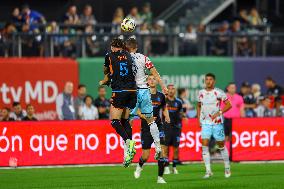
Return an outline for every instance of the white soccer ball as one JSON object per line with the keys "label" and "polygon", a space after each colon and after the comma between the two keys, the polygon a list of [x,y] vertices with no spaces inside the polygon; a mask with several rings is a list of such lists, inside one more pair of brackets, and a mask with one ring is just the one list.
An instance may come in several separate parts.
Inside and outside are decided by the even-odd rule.
{"label": "white soccer ball", "polygon": [[135,30],[136,24],[134,19],[130,18],[126,18],[122,21],[121,25],[121,29],[125,32],[133,32]]}

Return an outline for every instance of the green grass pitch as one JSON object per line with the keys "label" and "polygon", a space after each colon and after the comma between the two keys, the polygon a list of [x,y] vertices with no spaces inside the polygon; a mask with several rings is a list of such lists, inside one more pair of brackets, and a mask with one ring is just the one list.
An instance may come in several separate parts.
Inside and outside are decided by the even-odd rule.
{"label": "green grass pitch", "polygon": [[213,164],[212,168],[214,173],[213,177],[207,180],[202,179],[204,172],[204,168],[203,164],[193,164],[183,165],[178,167],[180,174],[176,175],[165,175],[165,178],[168,183],[164,185],[160,185],[156,184],[157,174],[157,166],[153,165],[147,165],[145,166],[140,179],[134,179],[133,174],[135,167],[124,168],[121,166],[104,166],[92,167],[44,168],[22,169],[16,169],[0,170],[0,189],[12,189],[25,188],[29,189],[34,188],[56,188],[60,189],[67,188],[78,189],[91,188],[109,188],[118,189],[129,188],[142,189],[149,188],[153,189],[160,188],[172,188],[177,189],[181,188],[188,189],[235,189],[239,188],[254,189],[279,189],[284,188],[284,163],[247,164],[232,164],[232,177],[228,179],[224,179],[223,164],[219,163],[217,164]]}

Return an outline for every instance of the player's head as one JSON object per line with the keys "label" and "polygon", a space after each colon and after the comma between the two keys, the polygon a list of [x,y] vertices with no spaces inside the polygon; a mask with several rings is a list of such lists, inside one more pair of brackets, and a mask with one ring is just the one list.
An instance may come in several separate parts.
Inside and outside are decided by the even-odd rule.
{"label": "player's head", "polygon": [[216,78],[214,74],[212,73],[207,73],[205,76],[205,84],[206,88],[210,89],[214,88],[216,80],[215,81]]}
{"label": "player's head", "polygon": [[265,81],[265,84],[267,88],[273,88],[276,84],[276,83],[272,77],[268,76]]}
{"label": "player's head", "polygon": [[113,38],[110,44],[111,48],[111,51],[116,52],[121,50],[124,49],[125,45],[122,39],[115,37],[117,38]]}
{"label": "player's head", "polygon": [[168,86],[167,84],[168,93],[168,97],[172,97],[171,98],[175,97],[176,93],[176,89],[174,85],[175,84],[169,84]]}
{"label": "player's head", "polygon": [[233,95],[234,94],[236,93],[237,87],[236,89],[236,84],[234,82],[230,82],[227,86],[227,88],[226,88],[228,93]]}
{"label": "player's head", "polygon": [[135,53],[136,52],[138,48],[138,44],[136,39],[132,37],[130,39],[129,37],[126,41],[126,49],[130,52],[134,52]]}
{"label": "player's head", "polygon": [[147,82],[151,89],[152,88],[156,88],[157,84],[157,81],[155,77],[151,74],[150,74],[147,79]]}

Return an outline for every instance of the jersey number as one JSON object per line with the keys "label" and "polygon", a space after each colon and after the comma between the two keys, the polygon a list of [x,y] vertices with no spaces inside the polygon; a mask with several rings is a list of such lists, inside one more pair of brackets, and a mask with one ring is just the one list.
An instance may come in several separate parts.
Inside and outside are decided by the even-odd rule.
{"label": "jersey number", "polygon": [[120,76],[124,76],[128,75],[128,72],[127,63],[123,62],[120,62]]}

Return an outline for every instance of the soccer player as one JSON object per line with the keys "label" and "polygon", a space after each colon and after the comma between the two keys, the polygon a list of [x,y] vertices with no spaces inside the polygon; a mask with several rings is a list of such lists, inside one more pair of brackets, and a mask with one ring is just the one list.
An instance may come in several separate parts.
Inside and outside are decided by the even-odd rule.
{"label": "soccer player", "polygon": [[[158,161],[158,176],[157,183],[165,183],[167,182],[163,179],[164,167],[166,162],[168,161],[166,152],[165,151],[165,139],[164,126],[162,120],[160,116],[161,111],[163,112],[162,113],[165,118],[165,122],[169,123],[170,121],[168,110],[166,105],[165,96],[164,94],[158,91],[157,90],[157,82],[154,76],[153,75],[149,75],[147,79],[149,87],[150,87],[151,97],[153,108],[153,114],[155,121],[157,124],[159,129],[160,135],[160,140],[162,151],[161,156]],[[143,165],[148,159],[150,155],[151,144],[154,142],[153,138],[151,135],[149,127],[147,123],[145,115],[141,114],[141,113],[138,109],[137,113],[139,117],[140,117],[142,121],[141,132],[142,156],[140,158],[134,173],[134,178],[139,178],[143,169]]]}
{"label": "soccer player", "polygon": [[[223,114],[231,108],[231,104],[226,95],[223,91],[215,87],[215,75],[211,73],[207,73],[205,77],[205,89],[200,90],[199,93],[197,108],[197,114],[201,127],[202,148],[202,152],[203,160],[205,164],[206,170],[205,176],[202,178],[208,178],[213,176],[210,163],[209,142],[210,138],[213,136],[221,153],[225,166],[225,177],[227,178],[231,176],[229,157],[229,155],[226,147],[224,146],[225,140],[223,121]],[[220,106],[222,100],[224,104],[224,107],[221,111]]]}
{"label": "soccer player", "polygon": [[118,134],[123,138],[124,142],[124,166],[128,167],[132,161],[136,152],[135,149],[135,143],[132,139],[132,129],[128,121],[130,110],[135,108],[137,100],[137,88],[135,80],[135,72],[133,69],[133,63],[132,58],[129,52],[123,50],[124,46],[124,42],[118,38],[114,38],[111,42],[111,51],[105,56],[104,71],[105,76],[103,80],[98,83],[101,85],[108,85],[109,81],[112,89],[112,101],[110,110],[111,124]]}
{"label": "soccer player", "polygon": [[136,67],[136,83],[138,88],[137,91],[137,103],[135,109],[132,110],[131,115],[136,115],[139,107],[141,112],[145,117],[145,119],[150,128],[150,133],[153,138],[155,146],[155,159],[159,159],[161,153],[161,149],[159,133],[158,127],[154,120],[153,113],[153,108],[149,88],[146,81],[147,77],[146,70],[148,69],[155,78],[162,89],[164,94],[167,94],[167,89],[164,84],[159,74],[150,59],[146,56],[137,52],[138,46],[136,39],[132,38],[126,39],[126,48],[130,53],[134,63]]}
{"label": "soccer player", "polygon": [[[166,125],[165,128],[166,142],[167,150],[167,157],[169,153],[169,147],[173,145],[173,165],[172,163],[173,169],[173,173],[178,175],[178,171],[176,167],[178,162],[179,162],[179,147],[181,131],[182,122],[183,110],[182,102],[180,99],[176,98],[176,90],[175,85],[172,84],[168,85],[168,94],[166,99],[167,107],[169,112],[170,120],[170,124]],[[169,163],[170,162],[167,162],[165,168],[165,174],[170,174]]]}

